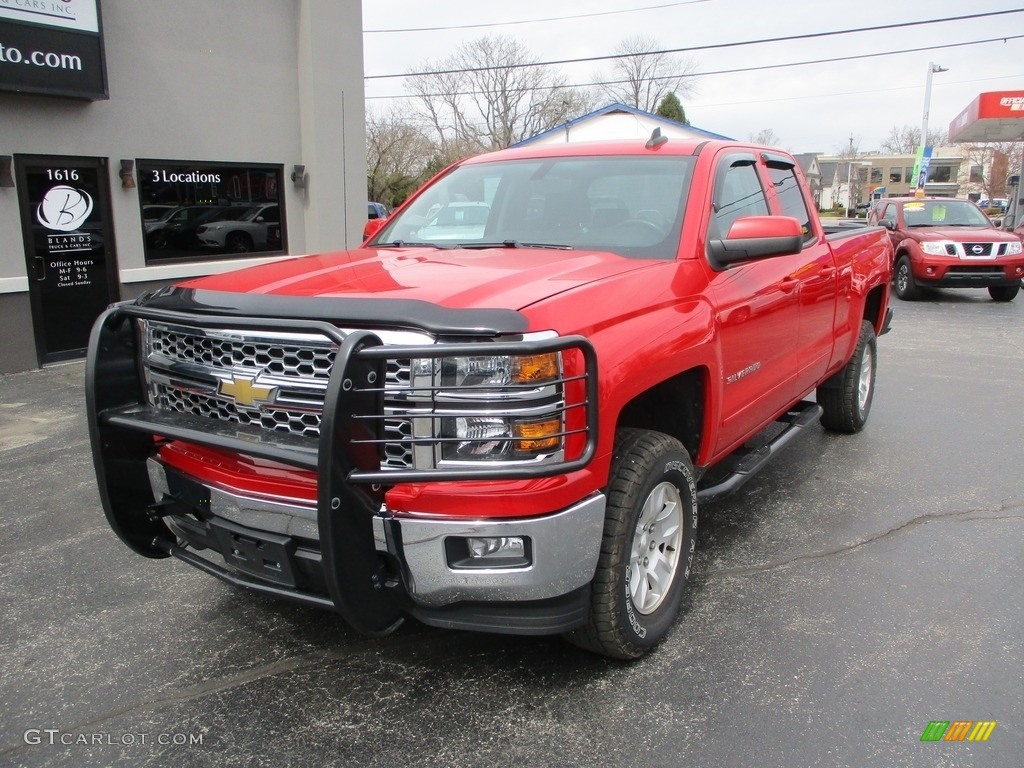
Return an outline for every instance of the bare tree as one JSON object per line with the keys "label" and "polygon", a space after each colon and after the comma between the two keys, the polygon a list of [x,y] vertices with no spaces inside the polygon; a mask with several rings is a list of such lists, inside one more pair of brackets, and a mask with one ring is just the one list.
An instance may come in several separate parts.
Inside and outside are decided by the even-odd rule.
{"label": "bare tree", "polygon": [[[891,127],[888,137],[881,143],[881,149],[894,155],[911,155],[915,154],[920,143],[921,133],[921,128],[906,125],[901,128],[896,126]],[[930,129],[928,133],[928,145],[933,147],[946,145],[948,138],[946,131]]]}
{"label": "bare tree", "polygon": [[605,95],[615,101],[652,113],[667,93],[673,92],[682,96],[691,95],[696,87],[693,73],[697,67],[697,62],[689,56],[656,52],[663,49],[657,40],[648,35],[634,35],[624,39],[615,47],[615,53],[620,57],[613,60],[611,78],[614,82],[603,87]]}
{"label": "bare tree", "polygon": [[1024,152],[1024,142],[989,142],[964,145],[959,182],[961,186],[972,186],[985,199],[1005,198],[1009,193],[1007,181],[1010,175],[1016,173],[1021,166],[1022,152]]}
{"label": "bare tree", "polygon": [[503,148],[548,129],[581,113],[589,104],[587,95],[567,86],[565,78],[538,64],[538,60],[520,43],[508,37],[484,37],[465,44],[451,56],[435,64],[427,62],[420,69],[433,73],[422,75],[409,74],[405,85],[417,98],[423,109],[423,119],[434,135],[439,155],[452,161],[467,154]]}
{"label": "bare tree", "polygon": [[434,150],[422,127],[407,119],[408,110],[401,105],[395,105],[388,112],[378,115],[368,110],[366,121],[367,145],[367,192],[369,200],[381,202],[389,206],[394,206],[401,202],[423,182],[428,161]]}
{"label": "bare tree", "polygon": [[750,134],[749,136],[751,143],[778,147],[781,143],[781,139],[772,128],[763,128],[755,134]]}

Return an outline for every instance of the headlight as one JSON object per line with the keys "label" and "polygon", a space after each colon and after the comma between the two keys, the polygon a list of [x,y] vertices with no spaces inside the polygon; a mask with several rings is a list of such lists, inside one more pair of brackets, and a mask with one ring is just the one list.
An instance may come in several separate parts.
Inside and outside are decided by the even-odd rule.
{"label": "headlight", "polygon": [[931,255],[951,255],[947,249],[948,242],[944,241],[930,241],[921,243],[921,248],[924,253]]}
{"label": "headlight", "polygon": [[1024,245],[1019,241],[1007,243],[1006,255],[1018,255],[1024,252]]}
{"label": "headlight", "polygon": [[[563,449],[564,425],[564,403],[561,383],[561,360],[558,352],[533,355],[504,355],[449,357],[439,359],[435,398],[438,403],[463,404],[449,409],[440,416],[441,447],[440,459],[450,461],[537,461]],[[412,366],[422,372],[431,362],[423,360]],[[417,389],[423,379],[415,375]]]}
{"label": "headlight", "polygon": [[442,448],[442,460],[530,460],[550,454],[562,448],[562,420],[560,414],[540,419],[490,415],[486,416],[461,416],[442,419],[442,437],[446,438]]}
{"label": "headlight", "polygon": [[482,356],[451,358],[443,358],[441,364],[441,386],[458,388],[467,387],[499,387],[525,385],[540,385],[554,381],[559,375],[558,355],[553,353],[539,355],[521,356]]}

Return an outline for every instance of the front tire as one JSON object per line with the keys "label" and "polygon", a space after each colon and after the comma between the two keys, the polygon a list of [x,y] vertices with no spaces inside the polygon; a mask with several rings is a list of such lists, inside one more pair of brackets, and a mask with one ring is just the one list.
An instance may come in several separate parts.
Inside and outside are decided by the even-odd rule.
{"label": "front tire", "polygon": [[847,433],[855,433],[861,431],[866,423],[871,407],[875,385],[877,343],[873,325],[868,321],[863,321],[857,345],[852,357],[845,367],[817,389],[816,400],[823,410],[820,422],[828,430]]}
{"label": "front tire", "polygon": [[990,296],[994,301],[1001,302],[1008,302],[1013,300],[1017,295],[1020,289],[1020,284],[1008,286],[990,286],[988,289]]}
{"label": "front tire", "polygon": [[697,504],[695,475],[689,455],[681,443],[668,435],[646,430],[624,429],[617,434],[610,480],[602,548],[592,585],[590,611],[587,625],[566,635],[570,642],[596,653],[620,659],[636,659],[655,646],[666,636],[677,615],[693,562],[696,542]]}
{"label": "front tire", "polygon": [[905,254],[899,258],[896,264],[894,277],[895,285],[895,291],[898,298],[905,301],[912,301],[920,298],[920,291],[916,284],[909,259]]}
{"label": "front tire", "polygon": [[236,232],[228,235],[225,241],[226,251],[233,253],[247,253],[254,251],[252,239],[247,234]]}

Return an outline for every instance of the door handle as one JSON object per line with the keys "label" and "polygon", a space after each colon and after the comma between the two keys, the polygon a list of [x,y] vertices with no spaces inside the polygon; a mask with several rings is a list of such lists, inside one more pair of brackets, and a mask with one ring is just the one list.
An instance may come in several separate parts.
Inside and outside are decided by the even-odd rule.
{"label": "door handle", "polygon": [[46,259],[41,257],[36,256],[32,259],[34,270],[33,280],[37,282],[44,282],[46,279]]}
{"label": "door handle", "polygon": [[837,271],[835,267],[827,266],[829,267],[822,267],[819,273],[820,276],[824,278],[831,278],[835,275]]}
{"label": "door handle", "polygon": [[794,291],[799,284],[799,280],[792,277],[786,277],[780,282],[779,287],[782,292],[789,293]]}

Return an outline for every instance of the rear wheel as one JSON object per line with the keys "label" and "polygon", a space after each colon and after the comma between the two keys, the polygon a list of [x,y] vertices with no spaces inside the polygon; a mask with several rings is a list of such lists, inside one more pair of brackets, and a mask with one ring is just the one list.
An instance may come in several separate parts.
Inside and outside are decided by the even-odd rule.
{"label": "rear wheel", "polygon": [[1020,289],[1020,284],[1009,286],[989,286],[988,291],[992,299],[998,302],[1008,302],[1013,300],[1017,295]]}
{"label": "rear wheel", "polygon": [[896,295],[902,300],[911,301],[920,297],[920,291],[915,282],[909,258],[905,254],[899,258],[896,264],[894,279]]}
{"label": "rear wheel", "polygon": [[873,325],[867,321],[863,321],[858,342],[852,357],[843,369],[817,389],[816,400],[823,410],[820,420],[825,428],[834,431],[850,433],[859,432],[865,425],[872,404],[876,371],[876,338]]}
{"label": "rear wheel", "polygon": [[695,477],[690,457],[679,441],[656,431],[625,429],[617,435],[609,486],[602,548],[592,585],[589,624],[566,635],[568,641],[599,654],[622,659],[638,658],[664,638],[675,620],[692,566],[696,543],[697,509]]}

